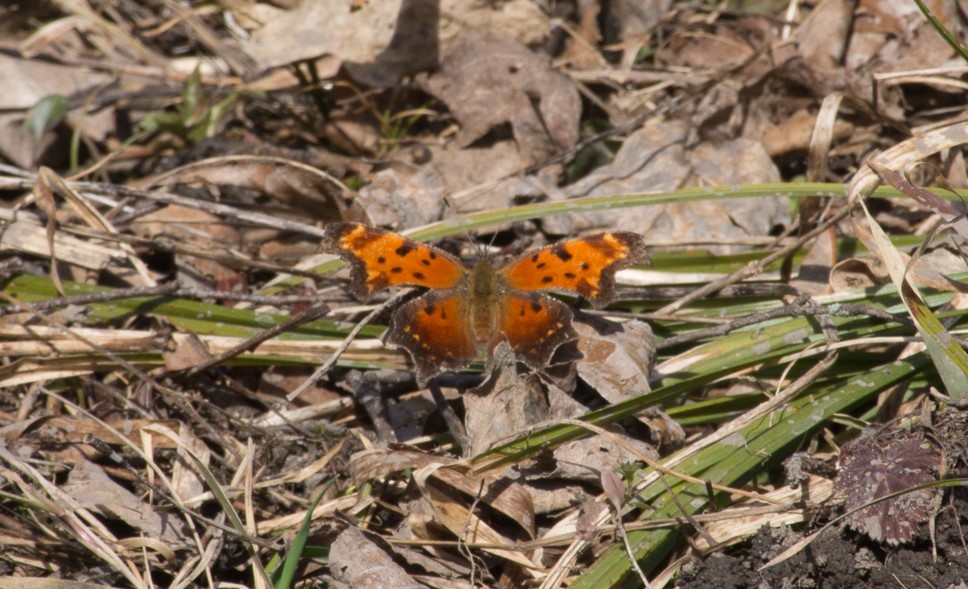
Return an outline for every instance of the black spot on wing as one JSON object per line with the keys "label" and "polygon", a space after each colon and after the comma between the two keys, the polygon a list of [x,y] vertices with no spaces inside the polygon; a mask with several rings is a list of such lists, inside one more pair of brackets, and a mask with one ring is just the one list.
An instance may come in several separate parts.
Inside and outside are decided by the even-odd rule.
{"label": "black spot on wing", "polygon": [[573,257],[562,245],[558,245],[551,248],[551,253],[557,256],[560,260],[565,261],[569,261]]}
{"label": "black spot on wing", "polygon": [[534,313],[538,313],[542,311],[543,307],[540,303],[536,302],[532,302],[531,304],[531,308]]}
{"label": "black spot on wing", "polygon": [[410,242],[405,242],[399,247],[395,250],[396,254],[402,257],[406,256],[417,248],[417,246]]}
{"label": "black spot on wing", "polygon": [[403,268],[401,267],[392,267],[390,270],[391,273],[399,273],[403,271]]}
{"label": "black spot on wing", "polygon": [[544,276],[541,281],[546,284],[550,283],[554,281],[554,278],[551,276]]}

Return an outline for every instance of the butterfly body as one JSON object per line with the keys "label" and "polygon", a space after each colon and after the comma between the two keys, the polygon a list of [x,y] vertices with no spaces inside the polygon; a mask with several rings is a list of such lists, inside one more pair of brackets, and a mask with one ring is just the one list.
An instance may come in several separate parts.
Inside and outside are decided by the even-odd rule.
{"label": "butterfly body", "polygon": [[385,340],[406,349],[415,361],[419,383],[443,371],[463,368],[506,338],[520,359],[533,370],[543,368],[559,345],[577,338],[570,309],[560,301],[536,291],[550,289],[569,291],[583,296],[600,308],[614,296],[614,271],[629,264],[649,261],[641,237],[630,233],[607,233],[569,240],[525,253],[496,269],[486,258],[467,269],[458,259],[441,250],[380,229],[352,223],[331,223],[326,227],[322,248],[347,260],[351,266],[352,290],[363,298],[391,285],[406,284],[427,287],[430,291],[401,305],[394,314]]}
{"label": "butterfly body", "polygon": [[501,300],[506,290],[506,286],[502,284],[493,267],[487,260],[482,259],[477,262],[468,276],[466,291],[468,294],[464,298],[467,302],[466,320],[471,327],[475,342],[480,345],[488,343],[493,339],[503,322],[503,312]]}

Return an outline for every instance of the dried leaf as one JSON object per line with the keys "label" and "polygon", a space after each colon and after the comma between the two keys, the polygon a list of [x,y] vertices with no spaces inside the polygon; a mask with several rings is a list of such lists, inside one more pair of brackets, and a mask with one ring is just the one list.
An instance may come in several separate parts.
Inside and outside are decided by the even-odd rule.
{"label": "dried leaf", "polygon": [[271,156],[241,154],[216,157],[200,160],[136,182],[135,186],[144,188],[160,186],[171,187],[180,184],[190,184],[240,187],[260,191],[272,199],[311,214],[319,221],[345,217],[347,209],[346,202],[350,200],[350,194],[344,185],[327,172],[299,161]]}
{"label": "dried leaf", "polygon": [[406,589],[424,589],[424,585],[416,581],[400,566],[394,562],[390,555],[379,547],[356,528],[348,527],[334,540],[330,548],[329,560],[330,570],[336,579],[354,589],[381,589],[387,587]]}
{"label": "dried leaf", "polygon": [[[147,438],[154,449],[172,449],[178,446],[165,436],[152,432],[148,426],[164,426],[170,428],[177,427],[178,422],[174,420],[117,420],[106,422],[112,431],[99,422],[79,417],[61,416],[46,417],[15,422],[0,428],[0,439],[11,441],[27,436],[32,436],[61,444],[83,444],[88,437],[92,437],[106,444],[113,445],[130,444],[140,446]],[[114,432],[116,431],[127,439],[120,438]]]}
{"label": "dried leaf", "polygon": [[580,0],[576,2],[578,13],[578,24],[575,29],[574,35],[569,37],[567,44],[557,63],[569,64],[573,69],[584,69],[603,66],[607,62],[598,49],[602,36],[599,26],[599,18],[601,11],[601,5],[599,0]]}
{"label": "dried leaf", "polygon": [[[0,154],[20,167],[29,169],[35,166],[35,160],[45,148],[51,145],[52,134],[41,134],[42,140],[35,139],[35,130],[31,132],[25,124],[25,111],[37,107],[45,98],[57,95],[70,96],[80,96],[111,83],[113,77],[93,69],[58,64],[45,60],[24,59],[3,53],[0,57],[0,83],[4,89],[0,99]],[[103,140],[115,127],[115,109],[105,108],[97,111],[83,114],[76,123],[84,136],[96,141]],[[126,75],[121,75],[124,82],[131,91],[136,92],[143,84]],[[51,154],[51,160],[44,163],[59,165],[66,160],[66,150]]]}
{"label": "dried leaf", "polygon": [[513,140],[499,140],[493,142],[461,148],[452,142],[441,145],[429,145],[417,152],[426,155],[426,163],[442,181],[443,187],[460,212],[466,212],[504,208],[512,204],[513,200],[522,196],[539,196],[542,191],[536,189],[529,177],[519,177],[518,172],[528,164]]}
{"label": "dried leaf", "polygon": [[643,2],[639,0],[613,0],[608,3],[609,8],[607,25],[608,29],[615,30],[623,46],[623,52],[621,66],[626,69],[631,68],[635,61],[641,48],[649,41],[648,36],[658,24],[671,5],[671,0],[661,0],[657,2]]}
{"label": "dried leaf", "polygon": [[621,513],[625,500],[626,491],[621,477],[614,471],[606,470],[601,472],[601,483],[604,493],[618,513]]}
{"label": "dried leaf", "polygon": [[528,44],[540,43],[547,35],[547,19],[530,0],[511,0],[495,5],[474,0],[453,0],[444,4],[431,0],[386,0],[379,2],[302,2],[293,10],[280,10],[261,5],[263,26],[254,31],[244,48],[265,69],[330,54],[346,62],[347,70],[360,82],[380,87],[405,75],[430,69],[437,64],[437,45],[473,30],[500,32]]}
{"label": "dried leaf", "polygon": [[205,363],[212,359],[212,355],[202,341],[194,334],[188,333],[186,337],[171,340],[173,349],[165,349],[162,354],[167,370],[172,371],[177,371],[187,369]]}
{"label": "dried leaf", "polygon": [[423,83],[425,90],[445,102],[462,127],[458,139],[459,145],[468,146],[496,126],[510,121],[515,138],[523,152],[536,161],[575,144],[578,138],[578,124],[581,111],[581,102],[577,89],[567,77],[551,69],[549,60],[534,54],[528,48],[509,38],[468,32],[449,47],[442,61],[441,70]]}
{"label": "dried leaf", "polygon": [[149,505],[107,476],[102,468],[86,460],[78,460],[71,471],[67,481],[60,489],[72,496],[81,506],[94,511],[112,515],[150,538],[164,542],[172,552],[166,558],[174,558],[174,549],[186,546],[186,537],[182,531],[180,523],[172,519],[171,514],[160,515]]}
{"label": "dried leaf", "polygon": [[890,279],[886,269],[880,259],[868,259],[851,258],[840,262],[831,269],[830,282],[830,287],[833,292],[841,292],[857,288],[867,288],[887,283]]}
{"label": "dried leaf", "polygon": [[364,62],[374,59],[389,44],[400,9],[405,2],[398,0],[383,2],[367,2],[355,8],[348,2],[302,2],[292,10],[277,9],[263,16],[264,26],[254,31],[244,47],[247,53],[266,69],[329,54],[345,60]]}
{"label": "dried leaf", "polygon": [[415,167],[397,163],[375,173],[371,178],[371,182],[360,189],[357,202],[366,212],[369,222],[375,225],[385,225],[407,227],[424,225],[439,219],[444,211],[446,197],[450,191],[435,167],[427,166]]}
{"label": "dried leaf", "polygon": [[436,456],[416,451],[377,449],[373,449],[354,453],[349,462],[349,470],[351,479],[355,484],[360,485],[373,480],[383,478],[393,473],[408,469],[420,469],[432,464],[438,464],[447,465],[455,463],[455,459],[444,456]]}
{"label": "dried leaf", "polygon": [[210,463],[212,452],[208,445],[196,435],[186,423],[179,423],[178,436],[181,442],[177,451],[183,460],[175,461],[171,476],[171,486],[180,498],[189,506],[196,507],[202,503],[200,497],[207,489],[206,485],[193,466],[196,462],[188,457],[189,448],[201,463],[207,467]]}
{"label": "dried leaf", "polygon": [[504,341],[495,348],[492,358],[493,367],[487,381],[464,394],[465,416],[465,427],[470,444],[465,453],[469,456],[475,456],[503,441],[508,441],[526,431],[550,420],[550,411],[548,398],[537,376],[525,377],[517,373],[517,364],[513,349]]}
{"label": "dried leaf", "polygon": [[[835,491],[846,494],[846,508],[852,511],[875,500],[919,484],[935,480],[941,466],[941,455],[924,436],[889,427],[873,435],[868,434],[841,448],[840,472],[835,482]],[[920,489],[865,507],[847,518],[848,524],[875,540],[894,545],[912,540],[920,524],[925,523],[937,506],[941,496],[937,489]]]}
{"label": "dried leaf", "polygon": [[849,37],[856,3],[851,0],[828,0],[817,5],[797,30],[795,37],[799,53],[813,68],[823,70],[839,69]]}
{"label": "dried leaf", "polygon": [[648,324],[640,321],[629,321],[621,324],[584,315],[581,321],[575,321],[574,325],[579,334],[578,347],[583,357],[578,363],[578,372],[580,377],[610,403],[617,403],[625,400],[629,397],[650,392],[649,378],[655,359],[655,345],[652,331]]}
{"label": "dried leaf", "polygon": [[[495,480],[491,486],[475,480],[477,492],[469,497],[456,493],[457,489],[445,482],[455,483],[456,479],[451,475],[446,482],[436,475],[435,469],[416,471],[415,479],[424,497],[432,506],[437,522],[463,541],[467,542],[511,546],[520,540],[533,539],[535,518],[530,495],[518,484]],[[536,565],[524,553],[500,548],[484,548],[490,553],[528,568],[532,568]],[[480,511],[483,505],[497,506],[502,505],[511,508],[502,510],[508,524],[517,524],[517,528],[498,528],[496,524],[500,521],[490,517],[481,517],[487,513]],[[527,536],[514,534],[522,531],[527,532]],[[440,474],[448,473],[446,468]],[[467,483],[473,482],[465,477]]]}
{"label": "dried leaf", "polygon": [[57,254],[55,246],[55,237],[57,226],[57,204],[48,174],[40,173],[34,186],[34,197],[37,204],[47,216],[46,229],[47,246],[50,252],[50,276],[58,292],[63,296],[64,290],[59,274],[57,260]]}
{"label": "dried leaf", "polygon": [[[657,461],[659,455],[655,448],[649,444],[626,434],[616,426],[612,426],[609,434],[613,437],[596,436],[568,442],[555,449],[553,454],[557,467],[553,472],[541,477],[545,479],[561,479],[591,483],[601,483],[601,472],[618,470],[624,465],[638,461],[640,454]],[[611,437],[621,438],[623,443],[619,443]],[[635,449],[633,453],[629,448]]]}
{"label": "dried leaf", "polygon": [[[148,239],[159,240],[165,239],[206,252],[211,252],[217,243],[220,247],[229,248],[241,243],[241,236],[239,231],[233,224],[225,222],[221,217],[209,212],[177,205],[169,205],[145,215],[132,224],[132,229],[135,233]],[[182,284],[213,288],[220,280],[235,277],[237,270],[211,258],[178,253],[175,258],[179,273],[179,280]]]}
{"label": "dried leaf", "polygon": [[601,518],[602,511],[607,507],[602,503],[593,499],[588,499],[582,504],[575,527],[579,538],[586,542],[591,542],[597,536],[597,523]]}
{"label": "dried leaf", "polygon": [[[409,451],[371,450],[355,454],[350,460],[350,470],[354,481],[358,483],[384,477],[391,473],[407,469],[414,470],[417,483],[431,513],[416,513],[411,525],[418,536],[426,539],[439,537],[439,528],[434,529],[429,523],[435,523],[457,536],[469,541],[492,543],[505,543],[535,539],[537,525],[531,496],[521,484],[510,481],[502,474],[479,479],[468,477],[452,458]],[[480,510],[486,508],[489,515],[499,514],[508,524],[499,531],[480,522]],[[496,554],[522,564],[527,562],[498,549]]]}
{"label": "dried leaf", "polygon": [[799,271],[796,278],[791,281],[791,285],[801,292],[817,295],[828,294],[830,287],[832,270],[837,260],[837,238],[835,229],[831,228],[817,237],[799,266]]}
{"label": "dried leaf", "polygon": [[[569,197],[672,191],[688,184],[691,176],[705,185],[728,185],[779,181],[779,171],[759,142],[747,139],[740,139],[719,143],[701,143],[687,154],[685,148],[688,126],[681,121],[648,124],[627,138],[610,165],[603,166],[563,191]],[[639,207],[619,212],[583,213],[579,215],[560,215],[544,219],[544,229],[555,234],[572,234],[604,227],[647,233],[651,242],[677,244],[692,240],[706,243],[769,234],[774,227],[789,222],[789,211],[782,197],[769,199],[757,198],[717,199]],[[709,249],[728,253],[736,248],[722,246]]]}

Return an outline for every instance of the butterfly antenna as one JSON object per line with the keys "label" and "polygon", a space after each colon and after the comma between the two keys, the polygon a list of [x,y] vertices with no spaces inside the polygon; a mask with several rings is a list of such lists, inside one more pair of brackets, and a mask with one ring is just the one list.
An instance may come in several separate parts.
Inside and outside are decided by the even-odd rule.
{"label": "butterfly antenna", "polygon": [[476,250],[478,260],[484,259],[486,252],[479,243],[476,242],[468,229],[463,224],[457,210],[456,204],[454,203],[449,195],[444,195],[443,201],[452,218],[459,227],[464,235],[467,242],[473,245]]}
{"label": "butterfly antenna", "polygon": [[499,232],[500,231],[496,230],[494,231],[493,231],[489,242],[488,243],[487,249],[489,250],[494,247],[494,244],[498,236]]}

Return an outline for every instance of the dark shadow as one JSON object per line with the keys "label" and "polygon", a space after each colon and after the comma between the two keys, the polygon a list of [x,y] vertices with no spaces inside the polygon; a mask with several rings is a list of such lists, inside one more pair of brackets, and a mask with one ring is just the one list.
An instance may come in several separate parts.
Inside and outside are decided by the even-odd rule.
{"label": "dark shadow", "polygon": [[421,72],[437,70],[439,62],[439,0],[403,0],[396,21],[396,27],[389,43],[385,50],[375,57],[373,61],[364,63],[347,61],[344,65],[352,77],[359,82],[376,87],[389,87],[397,85],[401,78]]}

